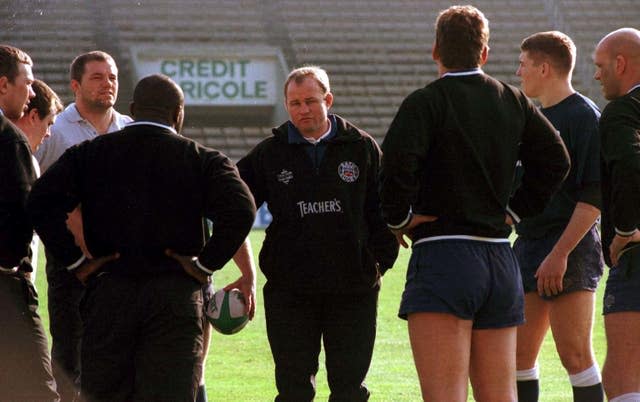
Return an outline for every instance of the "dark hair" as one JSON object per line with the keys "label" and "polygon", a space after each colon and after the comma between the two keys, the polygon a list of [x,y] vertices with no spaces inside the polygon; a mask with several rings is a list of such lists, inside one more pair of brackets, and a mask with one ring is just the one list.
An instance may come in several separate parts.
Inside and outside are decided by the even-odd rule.
{"label": "dark hair", "polygon": [[571,38],[559,31],[549,31],[547,32],[540,32],[532,35],[524,39],[520,47],[521,51],[526,52],[536,65],[546,61],[556,70],[560,73],[565,74],[571,73],[575,66],[576,48]]}
{"label": "dark hair", "polygon": [[35,94],[35,97],[31,99],[28,105],[28,111],[35,109],[37,112],[40,119],[44,119],[47,115],[51,114],[56,115],[64,109],[61,101],[57,94],[46,84],[42,81],[37,79],[32,84],[32,88]]}
{"label": "dark hair", "polygon": [[25,52],[15,47],[8,45],[0,45],[0,77],[5,76],[7,77],[9,82],[13,84],[19,73],[19,65],[21,64],[34,65],[29,55]]}
{"label": "dark hair", "polygon": [[115,61],[108,53],[101,51],[90,51],[92,52],[85,53],[78,56],[73,60],[70,66],[70,79],[80,82],[85,71],[85,67],[87,63],[94,61],[112,62],[115,66]]}
{"label": "dark hair", "polygon": [[481,57],[484,47],[488,47],[489,37],[489,22],[482,12],[475,7],[467,5],[468,6],[453,6],[440,12],[436,20],[436,38],[435,45],[441,62],[444,67],[451,69],[462,69],[478,67],[481,63]]}
{"label": "dark hair", "polygon": [[180,87],[172,80],[168,76],[160,74],[155,74],[143,78],[139,81],[134,90],[133,97],[133,102],[135,106],[135,110],[139,112],[143,111],[160,112],[171,112],[184,104],[184,95]]}

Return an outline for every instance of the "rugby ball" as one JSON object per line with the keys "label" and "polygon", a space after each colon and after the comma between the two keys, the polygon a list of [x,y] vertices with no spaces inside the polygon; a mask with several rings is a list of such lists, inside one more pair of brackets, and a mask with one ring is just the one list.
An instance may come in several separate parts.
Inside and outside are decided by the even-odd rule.
{"label": "rugby ball", "polygon": [[226,335],[233,334],[238,332],[245,327],[249,320],[249,316],[245,314],[245,302],[242,292],[238,289],[232,289],[228,291],[220,289],[208,297],[205,295],[205,313],[208,320],[216,331]]}

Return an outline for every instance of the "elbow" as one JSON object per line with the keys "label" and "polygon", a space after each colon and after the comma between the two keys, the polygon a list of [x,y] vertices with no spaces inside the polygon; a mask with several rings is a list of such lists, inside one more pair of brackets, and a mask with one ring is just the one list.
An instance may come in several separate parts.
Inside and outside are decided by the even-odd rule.
{"label": "elbow", "polygon": [[237,212],[233,220],[237,226],[238,230],[242,233],[248,234],[252,227],[255,220],[256,213],[255,209],[248,209]]}

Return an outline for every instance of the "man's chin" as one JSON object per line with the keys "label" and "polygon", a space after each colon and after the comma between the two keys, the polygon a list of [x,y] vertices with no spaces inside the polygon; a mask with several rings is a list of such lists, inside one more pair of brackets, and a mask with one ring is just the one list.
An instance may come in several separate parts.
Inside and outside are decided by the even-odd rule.
{"label": "man's chin", "polygon": [[115,104],[115,100],[109,99],[107,100],[98,100],[95,104],[96,107],[106,109],[112,108]]}

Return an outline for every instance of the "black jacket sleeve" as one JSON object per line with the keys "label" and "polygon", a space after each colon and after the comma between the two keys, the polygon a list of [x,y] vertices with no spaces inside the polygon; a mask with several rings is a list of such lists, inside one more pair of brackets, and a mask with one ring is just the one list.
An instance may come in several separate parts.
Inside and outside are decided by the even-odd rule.
{"label": "black jacket sleeve", "polygon": [[379,170],[380,166],[381,152],[378,146],[372,138],[369,142],[371,163],[369,168],[371,169],[368,175],[367,192],[365,204],[365,216],[369,231],[369,248],[379,266],[380,272],[383,274],[392,267],[396,260],[399,250],[399,245],[395,237],[388,227],[382,216],[379,193]]}
{"label": "black jacket sleeve", "polygon": [[255,217],[256,209],[254,200],[248,187],[242,180],[236,168],[229,158],[215,151],[208,151],[203,158],[203,172],[205,193],[204,210],[205,216],[213,222],[213,232],[211,237],[206,243],[198,258],[200,264],[212,271],[221,269],[232,257],[250,232]]}
{"label": "black jacket sleeve", "polygon": [[81,149],[83,144],[69,148],[40,178],[34,185],[28,200],[28,209],[36,231],[49,251],[63,266],[68,267],[79,261],[83,255],[82,251],[76,245],[73,237],[66,227],[67,213],[71,212],[80,202],[79,191],[79,185],[83,171],[80,167]]}
{"label": "black jacket sleeve", "polygon": [[419,94],[415,92],[403,101],[385,137],[382,147],[384,153],[380,175],[380,195],[383,214],[385,221],[392,226],[399,226],[408,218],[411,206],[415,204],[420,185],[418,172],[425,159],[429,149],[430,141],[429,133],[430,119],[429,110],[420,106]]}
{"label": "black jacket sleeve", "polygon": [[242,179],[246,184],[250,190],[254,198],[255,204],[258,209],[261,206],[267,198],[265,182],[262,170],[259,166],[260,151],[265,143],[264,141],[255,147],[244,157],[236,164]]}
{"label": "black jacket sleeve", "polygon": [[26,209],[26,201],[32,185],[36,179],[36,175],[29,147],[25,139],[20,138],[21,134],[2,117],[0,135],[4,138],[0,139],[0,266],[4,268],[11,268],[19,266],[21,270],[32,271],[29,260],[30,247],[33,231]]}
{"label": "black jacket sleeve", "polygon": [[607,106],[600,120],[601,143],[603,160],[609,170],[611,193],[607,195],[610,199],[610,210],[608,214],[616,231],[623,233],[629,233],[637,229],[640,224],[640,115],[640,107],[634,112],[629,102],[613,101]]}
{"label": "black jacket sleeve", "polygon": [[514,193],[509,203],[510,212],[515,213],[518,218],[523,218],[535,215],[542,212],[555,192],[557,192],[568,173],[571,165],[568,152],[558,132],[553,126],[529,100],[523,97],[522,102],[527,119],[519,151],[519,159],[522,163],[523,169],[521,185]]}

